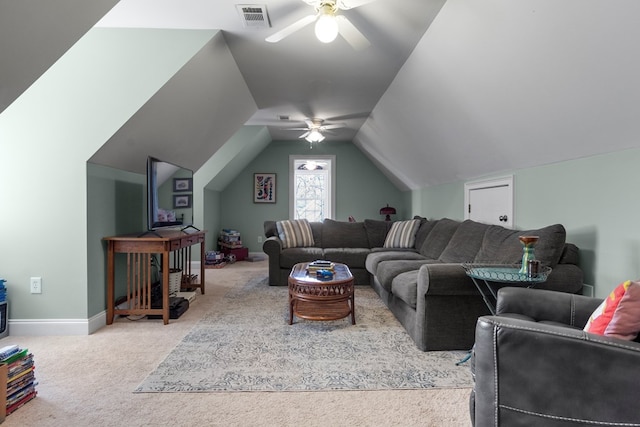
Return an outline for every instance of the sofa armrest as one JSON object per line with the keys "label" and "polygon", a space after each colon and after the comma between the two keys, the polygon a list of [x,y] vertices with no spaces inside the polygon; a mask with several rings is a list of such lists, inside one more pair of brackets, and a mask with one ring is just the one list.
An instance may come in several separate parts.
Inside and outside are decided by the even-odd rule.
{"label": "sofa armrest", "polygon": [[419,270],[418,275],[418,299],[428,295],[479,295],[478,291],[470,277],[466,273],[464,269],[460,263],[444,264],[446,263],[431,263],[423,265]]}
{"label": "sofa armrest", "polygon": [[275,255],[279,255],[282,250],[282,241],[277,237],[272,236],[265,239],[263,246],[263,250],[268,256]]}
{"label": "sofa armrest", "polygon": [[273,236],[266,239],[263,244],[263,251],[267,254],[268,258],[269,274],[269,286],[279,286],[279,281],[278,283],[280,272],[280,258],[282,250],[282,241],[277,237]]}
{"label": "sofa armrest", "polygon": [[512,287],[499,288],[496,310],[497,315],[509,314],[522,315],[537,321],[557,322],[579,328],[583,328],[590,316],[602,301],[601,299],[566,293],[537,289]]}
{"label": "sofa armrest", "polygon": [[537,285],[536,288],[541,289],[571,293],[578,293],[581,291],[583,284],[583,272],[577,265],[571,264],[557,264],[553,269],[546,281]]}
{"label": "sofa armrest", "polygon": [[633,342],[590,334],[578,329],[498,316],[484,316],[478,319],[476,330],[476,340],[472,365],[475,372],[475,409],[475,426],[516,425],[580,426],[585,425],[638,425],[637,399],[640,374],[640,344]]}

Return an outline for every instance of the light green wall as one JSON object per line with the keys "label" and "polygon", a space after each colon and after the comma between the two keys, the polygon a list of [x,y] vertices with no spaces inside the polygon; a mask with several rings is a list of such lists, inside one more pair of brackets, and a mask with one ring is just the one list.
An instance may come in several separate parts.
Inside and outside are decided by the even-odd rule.
{"label": "light green wall", "polygon": [[[0,243],[1,275],[7,280],[11,319],[87,319],[95,314],[93,302],[90,311],[88,300],[98,300],[98,290],[89,291],[93,286],[94,272],[88,272],[89,260],[95,261],[102,253],[102,247],[88,245],[88,239],[98,237],[88,230],[90,210],[94,215],[98,209],[89,209],[87,161],[122,124],[127,120],[214,35],[215,31],[112,29],[92,29],[11,105],[0,114],[0,145],[2,163],[0,170],[0,193],[4,202],[0,214]],[[42,276],[42,294],[30,295],[28,283],[31,276]]]}
{"label": "light green wall", "polygon": [[[409,202],[411,195],[400,192],[351,142],[329,142],[315,145],[310,151],[308,144],[295,141],[274,141],[253,160],[221,194],[220,201],[221,206],[220,219],[221,227],[236,229],[241,232],[244,245],[252,252],[262,252],[262,244],[258,242],[258,236],[264,236],[263,224],[265,220],[276,220],[289,218],[289,156],[293,154],[298,155],[336,155],[336,219],[346,221],[350,215],[361,221],[367,218],[380,219],[379,209],[387,204],[396,207],[398,211],[396,218],[405,218],[410,216]],[[252,188],[253,173],[276,173],[276,204],[254,204]],[[211,230],[213,236],[217,236],[219,229]]]}
{"label": "light green wall", "polygon": [[[585,282],[595,286],[596,296],[604,297],[621,281],[640,278],[640,228],[638,222],[640,177],[634,172],[640,162],[640,149],[635,149],[511,172],[514,176],[515,198],[514,207],[515,229],[536,228],[555,223],[562,223],[567,230],[567,241],[574,243],[580,248],[580,263],[585,275]],[[463,219],[464,182],[422,189],[422,214],[431,218],[449,217],[455,219]]]}
{"label": "light green wall", "polygon": [[[206,250],[216,250],[219,231],[223,226],[221,222],[221,193],[236,177],[238,170],[244,169],[253,159],[253,151],[269,145],[271,138],[265,126],[243,126],[194,174],[194,200],[196,223],[203,225],[203,229],[207,230],[206,245]],[[202,210],[197,208],[203,206]]]}
{"label": "light green wall", "polygon": [[[186,192],[175,192],[173,180],[177,178],[193,178],[193,174],[192,171],[182,168],[180,168],[171,176],[166,179],[158,188],[158,208],[175,212],[176,219],[180,219],[183,214],[185,217],[185,221],[189,224],[191,224],[193,213],[194,200],[193,199],[193,182],[192,185],[192,191]],[[187,195],[191,196],[191,207],[187,208],[174,208],[174,196],[182,196]]]}
{"label": "light green wall", "polygon": [[464,183],[459,182],[430,187],[423,191],[420,200],[422,204],[420,215],[424,216],[430,219],[449,218],[458,220],[462,220],[464,217],[463,207],[464,203]]}
{"label": "light green wall", "polygon": [[222,207],[220,201],[221,197],[220,192],[205,189],[204,192],[204,229],[208,230],[208,233],[206,237],[206,250],[217,250],[217,241],[219,230],[223,227],[221,223],[220,218]]}
{"label": "light green wall", "polygon": [[[87,215],[88,293],[88,312],[90,317],[104,311],[106,307],[106,242],[102,241],[102,237],[139,232],[146,229],[146,176],[88,163],[87,168]],[[123,268],[116,268],[116,296],[125,295],[126,281]]]}

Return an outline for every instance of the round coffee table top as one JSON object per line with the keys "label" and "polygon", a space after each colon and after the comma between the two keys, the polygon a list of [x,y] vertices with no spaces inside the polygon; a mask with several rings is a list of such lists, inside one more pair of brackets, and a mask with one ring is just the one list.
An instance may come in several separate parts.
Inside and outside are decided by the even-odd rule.
{"label": "round coffee table top", "polygon": [[307,270],[308,262],[306,263],[298,263],[293,267],[289,277],[300,284],[339,284],[351,281],[353,277],[348,267],[344,264],[338,263],[334,263],[333,278],[329,279],[318,279],[314,271],[310,273]]}

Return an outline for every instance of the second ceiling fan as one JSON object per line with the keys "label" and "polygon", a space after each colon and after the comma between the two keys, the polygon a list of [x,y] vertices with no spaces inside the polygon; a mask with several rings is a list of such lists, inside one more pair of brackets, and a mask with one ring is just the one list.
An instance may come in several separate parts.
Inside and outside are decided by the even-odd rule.
{"label": "second ceiling fan", "polygon": [[275,43],[298,31],[311,23],[316,22],[315,31],[316,36],[321,42],[328,43],[332,42],[339,33],[355,50],[361,50],[369,46],[369,42],[363,34],[350,22],[346,16],[337,13],[340,10],[346,10],[361,6],[376,0],[301,0],[310,5],[315,7],[316,14],[308,15],[266,38],[267,42]]}
{"label": "second ceiling fan", "polygon": [[299,139],[304,139],[311,143],[320,142],[325,139],[324,133],[333,129],[344,128],[346,125],[342,123],[325,123],[325,120],[318,118],[304,120],[308,127],[304,128],[302,127],[284,128],[284,130],[301,131],[305,131],[301,136],[300,134]]}

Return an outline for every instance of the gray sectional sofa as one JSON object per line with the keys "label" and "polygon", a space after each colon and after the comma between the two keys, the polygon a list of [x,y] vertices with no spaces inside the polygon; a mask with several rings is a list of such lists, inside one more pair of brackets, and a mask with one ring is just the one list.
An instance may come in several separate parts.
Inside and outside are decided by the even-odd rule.
{"label": "gray sectional sofa", "polygon": [[478,317],[489,314],[483,299],[461,265],[467,262],[505,264],[517,264],[522,258],[522,246],[517,236],[526,234],[540,236],[536,249],[536,258],[553,269],[546,282],[537,286],[539,288],[578,294],[582,289],[583,274],[578,265],[578,247],[565,241],[566,232],[563,226],[558,224],[534,230],[512,230],[499,226],[483,224],[469,220],[461,222],[449,219],[431,220],[415,217],[419,222],[413,246],[409,248],[383,247],[392,223],[378,220],[365,220],[361,222],[343,222],[326,219],[322,222],[310,222],[314,245],[284,248],[274,221],[264,221],[266,239],[262,248],[269,258],[269,284],[285,286],[292,267],[297,263],[325,259],[349,265],[357,285],[371,285],[422,351],[439,350],[470,349],[474,342],[475,325]]}

